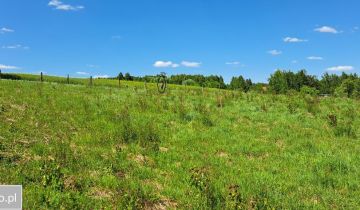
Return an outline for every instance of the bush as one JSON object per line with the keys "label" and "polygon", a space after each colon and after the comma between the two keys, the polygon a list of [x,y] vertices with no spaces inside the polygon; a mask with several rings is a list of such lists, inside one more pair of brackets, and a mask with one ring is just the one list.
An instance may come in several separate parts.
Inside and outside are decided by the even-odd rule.
{"label": "bush", "polygon": [[306,108],[308,112],[314,115],[316,115],[316,114],[319,110],[319,101],[318,97],[315,96],[315,97],[309,95],[305,95],[304,99],[305,99],[306,104]]}
{"label": "bush", "polygon": [[339,97],[352,97],[354,94],[354,97],[357,93],[356,87],[357,85],[353,79],[347,79],[342,82],[342,83],[335,91],[335,95]]}
{"label": "bush", "polygon": [[301,86],[300,92],[301,94],[306,95],[316,96],[320,93],[319,92],[317,89],[309,87],[310,86],[303,86],[302,88]]}
{"label": "bush", "polygon": [[15,80],[20,80],[23,79],[19,76],[14,74],[6,74],[0,73],[0,79],[4,79]]}
{"label": "bush", "polygon": [[184,81],[183,80],[182,85],[191,86],[197,86],[198,85],[195,81],[191,79],[188,79]]}

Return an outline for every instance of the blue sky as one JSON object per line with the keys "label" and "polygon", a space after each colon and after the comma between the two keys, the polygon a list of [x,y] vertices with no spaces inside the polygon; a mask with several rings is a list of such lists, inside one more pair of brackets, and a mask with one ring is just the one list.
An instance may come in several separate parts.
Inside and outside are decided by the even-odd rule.
{"label": "blue sky", "polygon": [[190,74],[215,74],[222,75],[228,83],[232,76],[243,75],[257,82],[266,82],[269,75],[276,69],[296,70],[305,69],[311,74],[320,76],[327,71],[335,73],[343,71],[351,73],[360,73],[360,0],[303,0],[299,1],[277,0],[124,0],[0,0],[0,67],[3,72],[14,72],[35,73],[42,71],[52,75],[71,75],[75,77],[102,76],[114,76],[120,72],[129,72],[134,75],[156,74],[162,72],[169,74],[185,73]]}

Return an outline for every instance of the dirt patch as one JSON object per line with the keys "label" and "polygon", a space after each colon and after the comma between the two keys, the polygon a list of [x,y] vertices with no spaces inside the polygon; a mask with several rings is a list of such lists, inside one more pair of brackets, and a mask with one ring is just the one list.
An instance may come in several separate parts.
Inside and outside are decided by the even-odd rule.
{"label": "dirt patch", "polygon": [[160,152],[167,152],[169,149],[165,147],[159,147]]}
{"label": "dirt patch", "polygon": [[217,153],[217,156],[221,158],[227,158],[230,156],[228,154],[222,151],[221,151]]}
{"label": "dirt patch", "polygon": [[110,190],[106,189],[96,188],[92,188],[90,191],[90,196],[96,199],[110,199],[113,195],[113,194]]}

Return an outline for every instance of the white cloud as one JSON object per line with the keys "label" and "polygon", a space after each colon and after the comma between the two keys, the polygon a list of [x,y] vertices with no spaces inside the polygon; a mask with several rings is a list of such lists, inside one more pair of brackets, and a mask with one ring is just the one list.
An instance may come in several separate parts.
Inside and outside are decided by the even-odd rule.
{"label": "white cloud", "polygon": [[282,51],[275,50],[272,50],[268,51],[268,53],[274,56],[281,55],[282,53]]}
{"label": "white cloud", "polygon": [[159,68],[176,68],[180,66],[179,64],[174,63],[171,61],[156,61],[153,65],[154,67]]}
{"label": "white cloud", "polygon": [[298,63],[298,61],[296,60],[292,60],[293,65],[294,64]]}
{"label": "white cloud", "polygon": [[13,29],[9,29],[9,28],[4,27],[0,29],[0,33],[10,33],[15,31]]}
{"label": "white cloud", "polygon": [[0,69],[11,70],[20,69],[20,68],[15,66],[11,66],[0,64]]}
{"label": "white cloud", "polygon": [[[180,67],[180,64],[175,63],[171,61],[156,61],[153,65],[154,67],[159,68],[176,68]],[[183,61],[181,62],[181,66],[182,66],[190,68],[196,68],[201,66],[201,64],[202,63],[198,62]]]}
{"label": "white cloud", "polygon": [[306,58],[309,60],[323,60],[323,57],[315,56],[310,56]]}
{"label": "white cloud", "polygon": [[336,67],[331,67],[326,70],[328,71],[350,71],[354,70],[354,67],[352,66],[334,66]]}
{"label": "white cloud", "polygon": [[67,4],[64,4],[62,1],[58,0],[51,0],[48,4],[48,6],[53,7],[58,10],[71,11],[75,11],[79,10],[84,9],[84,6],[75,6]]}
{"label": "white cloud", "polygon": [[241,63],[238,61],[233,61],[231,62],[227,62],[224,64],[229,65],[238,65]]}
{"label": "white cloud", "polygon": [[76,74],[83,75],[89,75],[89,73],[85,72],[76,72]]}
{"label": "white cloud", "polygon": [[314,31],[324,33],[331,33],[336,34],[340,33],[338,30],[332,27],[328,26],[322,26],[322,27],[314,29]]}
{"label": "white cloud", "polygon": [[27,46],[23,46],[19,44],[14,45],[4,46],[1,48],[6,49],[26,49],[24,50],[31,49]]}
{"label": "white cloud", "polygon": [[198,62],[183,61],[182,60],[181,65],[182,65],[186,67],[192,68],[196,68],[200,67],[202,63]]}
{"label": "white cloud", "polygon": [[283,39],[284,42],[291,43],[303,42],[307,42],[308,40],[298,38],[292,37],[287,37]]}

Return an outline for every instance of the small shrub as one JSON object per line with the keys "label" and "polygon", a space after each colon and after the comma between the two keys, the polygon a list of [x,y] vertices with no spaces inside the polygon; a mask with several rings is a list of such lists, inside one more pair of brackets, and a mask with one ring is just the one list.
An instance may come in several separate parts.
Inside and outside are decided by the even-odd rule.
{"label": "small shrub", "polygon": [[300,90],[300,93],[303,95],[317,96],[319,93],[320,92],[316,89],[308,86],[302,86]]}
{"label": "small shrub", "polygon": [[5,74],[1,73],[0,77],[1,79],[16,80],[20,80],[23,79],[19,76],[14,74]]}
{"label": "small shrub", "polygon": [[316,115],[319,110],[319,101],[318,97],[315,96],[315,97],[309,95],[305,95],[304,100],[305,98],[306,107],[307,111],[312,114],[315,115]]}

